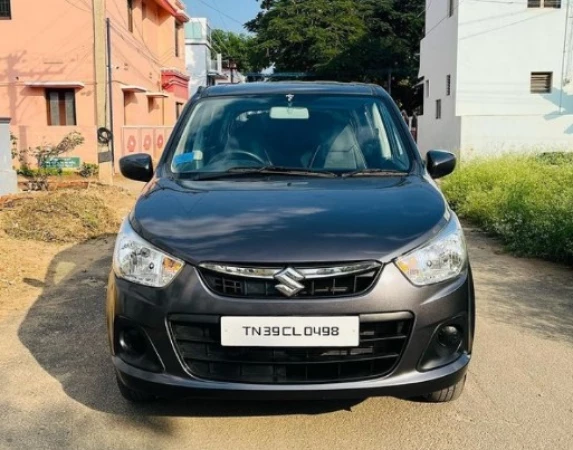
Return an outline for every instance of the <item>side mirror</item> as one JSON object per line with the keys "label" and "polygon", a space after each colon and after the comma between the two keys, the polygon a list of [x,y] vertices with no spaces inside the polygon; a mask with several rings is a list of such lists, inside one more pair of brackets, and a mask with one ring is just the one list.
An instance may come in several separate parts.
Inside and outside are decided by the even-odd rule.
{"label": "side mirror", "polygon": [[428,172],[432,178],[437,179],[443,177],[452,173],[456,166],[456,156],[449,152],[441,150],[429,150],[426,156],[427,160],[426,165]]}
{"label": "side mirror", "polygon": [[151,180],[153,176],[153,163],[151,158],[148,154],[140,153],[138,154],[129,155],[120,159],[119,164],[122,175],[127,178],[138,181],[147,182]]}

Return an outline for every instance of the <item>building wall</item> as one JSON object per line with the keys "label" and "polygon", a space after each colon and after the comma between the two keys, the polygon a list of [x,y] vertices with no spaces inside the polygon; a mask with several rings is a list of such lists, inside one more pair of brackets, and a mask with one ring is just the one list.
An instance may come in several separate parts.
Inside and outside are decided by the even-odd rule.
{"label": "building wall", "polygon": [[221,77],[217,80],[215,84],[219,85],[224,84],[235,84],[246,83],[246,78],[243,74],[236,70],[233,71],[233,75],[231,78],[231,70],[227,68],[223,68],[221,72]]}
{"label": "building wall", "polygon": [[[562,86],[562,70],[564,62],[564,46],[566,9],[528,8],[526,2],[516,2],[512,0],[497,0],[496,4],[481,2],[465,2],[460,5],[459,18],[459,45],[457,114],[462,116],[552,115],[566,111],[573,112],[573,93],[570,86]],[[553,72],[553,89],[551,95],[530,94],[531,72]],[[565,58],[571,59],[571,47],[567,44]],[[563,88],[571,92],[562,96]]]}
{"label": "building wall", "polygon": [[[96,162],[96,155],[94,89],[93,34],[92,15],[83,8],[74,8],[63,0],[54,0],[50,2],[38,2],[34,0],[12,0],[12,20],[0,20],[0,100],[0,116],[11,117],[12,131],[19,139],[19,146],[25,148],[60,140],[67,132],[74,129],[82,132],[86,141],[84,146],[75,153],[85,161]],[[47,110],[45,89],[26,87],[26,81],[82,81],[86,87],[76,91],[76,112],[78,127],[53,127],[47,125]]]}
{"label": "building wall", "polygon": [[[80,2],[75,6],[66,0],[52,0],[48,2],[33,0],[12,0],[12,20],[0,20],[0,100],[0,116],[12,117],[12,130],[18,136],[20,147],[36,146],[43,143],[58,142],[68,131],[79,130],[87,141],[73,153],[86,162],[97,162],[93,44],[93,19],[90,2]],[[186,103],[188,96],[187,91],[165,86],[165,69],[181,74],[185,84],[184,42],[183,29],[178,31],[180,51],[179,57],[175,55],[175,20],[185,21],[185,17],[176,18],[165,8],[170,4],[176,9],[181,9],[183,5],[175,0],[134,0],[133,21],[133,33],[128,30],[127,1],[107,1],[107,14],[111,22],[111,51],[114,121],[113,131],[116,143],[116,157],[121,156],[122,134],[126,119],[131,126],[173,126],[176,113],[176,103]],[[26,82],[79,81],[85,86],[75,90],[77,126],[49,126],[45,88],[27,87]],[[167,91],[168,98],[150,98],[144,93],[124,93],[123,86],[139,86],[149,92]]]}
{"label": "building wall", "polygon": [[[124,126],[152,127],[172,126],[176,119],[176,103],[186,103],[188,96],[186,92],[182,95],[170,94],[165,98],[148,96],[148,94],[163,91],[162,74],[164,69],[169,68],[184,73],[185,67],[183,31],[178,32],[180,55],[175,56],[175,32],[176,18],[152,0],[133,0],[133,32],[129,31],[127,21],[127,2],[108,2],[108,14],[111,20],[112,65],[113,91],[115,151],[116,159],[131,152],[126,147]],[[147,92],[132,92],[124,91],[125,86],[135,86],[145,89]],[[143,143],[138,138],[135,152],[146,150],[142,148]]]}
{"label": "building wall", "polygon": [[[460,8],[457,114],[462,117],[462,146],[467,156],[497,154],[505,151],[560,150],[573,148],[573,89],[571,68],[571,28],[573,24],[570,19],[566,29],[566,21],[568,0],[563,0],[562,9],[539,9],[527,8],[527,3],[508,0],[499,0],[496,4],[480,2],[464,2]],[[531,94],[531,72],[553,72],[552,92],[548,94]]]}
{"label": "building wall", "polygon": [[491,156],[506,152],[513,152],[568,151],[573,150],[573,115],[555,115],[548,119],[541,115],[513,115],[500,116],[492,115],[490,116],[465,116],[460,118],[462,127],[462,159],[468,159],[478,156]]}
{"label": "building wall", "polygon": [[190,77],[189,86],[189,92],[191,96],[196,92],[198,87],[208,85],[208,64],[211,58],[211,53],[209,48],[206,44],[191,43],[187,42],[185,48],[187,69],[187,73]]}
{"label": "building wall", "polygon": [[211,65],[214,58],[214,53],[211,46],[211,30],[207,18],[191,18],[185,27],[185,51],[186,67],[187,73],[190,77],[189,86],[189,93],[193,96],[199,87],[212,84],[209,74],[211,70]]}
{"label": "building wall", "polygon": [[[458,17],[457,0],[453,6],[453,15],[449,17],[448,1],[426,0],[426,34],[421,43],[420,77],[424,77],[424,108],[423,115],[418,118],[418,145],[423,156],[429,149],[443,149],[459,153],[461,127],[459,118],[455,115],[456,101],[456,82]],[[441,100],[441,119],[436,119],[436,100]],[[451,82],[450,95],[447,95],[447,78],[449,74]],[[429,92],[426,86],[429,81]]]}
{"label": "building wall", "polygon": [[12,145],[10,133],[10,123],[8,118],[0,117],[0,196],[8,194],[12,194],[18,192],[16,172],[12,168],[12,160],[11,153]]}
{"label": "building wall", "polygon": [[[428,34],[421,44],[421,75],[431,80],[431,93],[424,103],[424,115],[420,121],[420,145],[422,152],[437,147],[460,151],[463,157],[494,154],[506,151],[557,150],[573,148],[573,22],[571,17],[567,20],[567,7],[571,8],[569,0],[563,0],[562,9],[538,8],[527,8],[527,1],[498,0],[493,1],[460,1],[456,6],[457,22],[451,18],[440,21],[433,8],[439,3],[443,17],[443,2],[432,2],[428,11],[427,24]],[[453,95],[442,105],[442,120],[435,120],[435,98],[444,94],[433,89],[436,85],[434,78],[442,78],[451,68],[451,60],[455,58],[455,66],[452,72]],[[531,72],[553,72],[552,91],[547,94],[531,94]]]}

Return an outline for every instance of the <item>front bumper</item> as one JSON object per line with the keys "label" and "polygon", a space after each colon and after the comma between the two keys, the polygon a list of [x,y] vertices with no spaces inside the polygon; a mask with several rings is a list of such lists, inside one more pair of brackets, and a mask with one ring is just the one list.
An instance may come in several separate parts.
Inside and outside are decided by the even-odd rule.
{"label": "front bumper", "polygon": [[462,379],[467,372],[470,356],[466,354],[450,365],[425,373],[416,373],[412,372],[396,376],[391,376],[378,380],[347,383],[293,385],[263,385],[208,382],[179,377],[163,373],[157,374],[144,371],[127,364],[117,357],[113,357],[116,372],[122,383],[134,390],[150,393],[159,397],[170,398],[220,398],[238,400],[294,400],[325,399],[351,399],[378,396],[390,396],[402,398],[408,398],[420,396],[452,386]]}
{"label": "front bumper", "polygon": [[[262,300],[229,298],[215,295],[207,289],[195,269],[189,266],[166,289],[155,289],[135,285],[110,275],[107,304],[108,330],[113,362],[120,380],[131,389],[147,392],[163,397],[218,397],[242,399],[268,399],[353,398],[383,395],[406,397],[422,395],[454,385],[464,377],[471,357],[475,324],[474,290],[470,269],[453,281],[423,288],[412,286],[392,264],[385,266],[374,289],[365,295],[355,298]],[[261,384],[206,380],[193,375],[181,358],[170,330],[168,318],[175,314],[199,319],[226,316],[283,316],[360,315],[362,320],[370,320],[374,317],[381,321],[403,315],[412,316],[412,328],[399,360],[390,373],[378,378],[347,382],[284,384]],[[116,328],[117,320],[135,324],[143,331],[158,361],[152,370],[123,356],[118,351]],[[462,325],[464,332],[463,344],[455,358],[445,359],[430,370],[422,368],[421,362],[430,350],[438,329],[453,320]]]}

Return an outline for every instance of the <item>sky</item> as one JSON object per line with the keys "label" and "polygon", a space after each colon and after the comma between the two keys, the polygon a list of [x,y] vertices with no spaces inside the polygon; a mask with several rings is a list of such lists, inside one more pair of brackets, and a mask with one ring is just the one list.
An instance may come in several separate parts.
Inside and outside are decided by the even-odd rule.
{"label": "sky", "polygon": [[207,17],[212,28],[220,28],[226,30],[237,32],[246,32],[242,26],[246,21],[253,19],[259,10],[259,3],[255,0],[184,0],[187,6],[187,12],[192,17]]}

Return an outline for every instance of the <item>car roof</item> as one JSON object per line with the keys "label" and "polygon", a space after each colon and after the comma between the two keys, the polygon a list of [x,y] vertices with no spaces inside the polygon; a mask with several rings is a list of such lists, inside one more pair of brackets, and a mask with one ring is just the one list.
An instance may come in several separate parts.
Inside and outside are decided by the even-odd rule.
{"label": "car roof", "polygon": [[377,85],[358,83],[322,82],[254,82],[249,83],[222,85],[211,86],[203,90],[200,95],[202,97],[239,96],[248,95],[291,94],[321,94],[346,95],[384,96],[385,92],[381,87]]}

